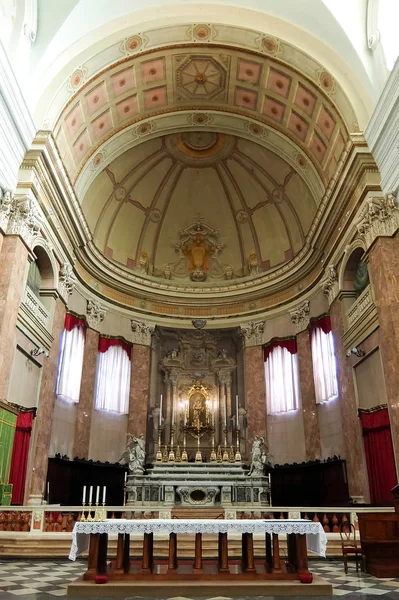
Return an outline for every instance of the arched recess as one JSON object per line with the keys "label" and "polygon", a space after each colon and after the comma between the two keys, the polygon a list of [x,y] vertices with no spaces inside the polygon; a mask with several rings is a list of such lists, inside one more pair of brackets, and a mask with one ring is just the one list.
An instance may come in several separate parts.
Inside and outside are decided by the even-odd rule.
{"label": "arched recess", "polygon": [[358,240],[356,243],[348,247],[340,270],[339,281],[339,287],[344,305],[346,311],[356,300],[370,285],[367,261],[365,255],[365,250]]}
{"label": "arched recess", "polygon": [[27,277],[27,286],[40,303],[37,308],[39,320],[44,324],[49,331],[51,331],[52,322],[57,294],[58,278],[58,267],[52,251],[45,241],[39,238],[32,244],[33,250],[33,258],[30,258]]}

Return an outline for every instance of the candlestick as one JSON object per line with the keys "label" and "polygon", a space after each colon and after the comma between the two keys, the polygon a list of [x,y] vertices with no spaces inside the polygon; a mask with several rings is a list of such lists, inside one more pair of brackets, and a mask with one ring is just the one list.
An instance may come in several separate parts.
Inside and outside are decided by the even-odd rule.
{"label": "candlestick", "polygon": [[83,492],[82,505],[84,505],[86,500],[86,486],[83,486]]}
{"label": "candlestick", "polygon": [[100,503],[99,502],[99,496],[100,490],[100,486],[97,486],[96,491],[96,504]]}
{"label": "candlestick", "polygon": [[159,426],[162,427],[162,393],[160,396],[160,404],[159,421]]}
{"label": "candlestick", "polygon": [[156,460],[157,462],[161,462],[162,460],[161,439],[161,432],[162,430],[160,425],[158,428],[158,449],[156,455]]}
{"label": "candlestick", "polygon": [[91,506],[92,502],[93,488],[93,487],[94,486],[90,486],[89,493],[89,503]]}
{"label": "candlestick", "polygon": [[237,427],[236,434],[236,447],[235,462],[241,462],[242,458],[240,451],[240,431]]}
{"label": "candlestick", "polygon": [[105,504],[106,498],[106,486],[104,486],[103,489],[103,497],[102,501],[104,505]]}

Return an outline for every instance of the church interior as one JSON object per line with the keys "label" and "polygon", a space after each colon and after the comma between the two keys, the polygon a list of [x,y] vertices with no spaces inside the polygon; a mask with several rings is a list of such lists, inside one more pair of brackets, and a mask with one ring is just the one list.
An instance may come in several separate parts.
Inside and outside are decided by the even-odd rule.
{"label": "church interior", "polygon": [[[399,79],[398,2],[394,0],[138,0],[0,0],[0,597],[97,596],[96,584],[105,582],[110,595],[169,597],[348,595],[348,600],[375,594],[392,599],[399,586],[399,373],[395,359],[399,346]],[[307,564],[312,552],[327,557]],[[82,553],[86,561],[67,562]]]}

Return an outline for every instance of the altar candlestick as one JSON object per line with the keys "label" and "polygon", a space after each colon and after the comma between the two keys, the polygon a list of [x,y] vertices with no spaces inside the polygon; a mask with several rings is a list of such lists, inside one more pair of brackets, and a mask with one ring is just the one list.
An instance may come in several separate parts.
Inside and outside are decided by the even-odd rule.
{"label": "altar candlestick", "polygon": [[106,486],[104,486],[103,489],[103,497],[102,502],[104,506],[106,499]]}
{"label": "altar candlestick", "polygon": [[86,486],[83,486],[83,494],[82,503],[84,506],[86,499]]}
{"label": "altar candlestick", "polygon": [[160,396],[160,405],[159,409],[160,407],[159,418],[159,425],[161,428],[162,424],[162,393]]}
{"label": "altar candlestick", "polygon": [[236,396],[236,428],[239,429],[239,422],[238,415],[239,417],[238,408],[239,404],[238,403],[238,393]]}
{"label": "altar candlestick", "polygon": [[96,491],[96,504],[100,503],[99,502],[100,486],[97,486]]}
{"label": "altar candlestick", "polygon": [[92,502],[93,488],[93,487],[94,486],[90,486],[89,493],[89,504],[93,503]]}

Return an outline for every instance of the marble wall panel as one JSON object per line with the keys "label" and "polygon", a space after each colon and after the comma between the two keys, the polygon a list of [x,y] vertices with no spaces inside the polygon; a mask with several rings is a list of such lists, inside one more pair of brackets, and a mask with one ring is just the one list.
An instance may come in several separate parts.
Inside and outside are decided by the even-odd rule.
{"label": "marble wall panel", "polygon": [[68,402],[57,397],[55,399],[51,436],[49,450],[49,456],[53,456],[57,453],[73,458],[73,446],[77,404]]}
{"label": "marble wall panel", "polygon": [[397,357],[399,345],[399,234],[392,238],[378,238],[369,253],[369,269],[377,307],[380,333],[379,338],[381,357],[386,389],[387,400],[390,418],[392,439],[395,455],[397,472],[399,476],[399,370],[397,364]]}
{"label": "marble wall panel", "polygon": [[320,435],[314,383],[312,357],[310,340],[308,330],[305,330],[296,335],[297,342],[299,381],[302,408],[306,455],[306,460],[314,460],[320,457],[321,452],[320,443]]}
{"label": "marble wall panel", "polygon": [[267,434],[269,450],[273,456],[276,464],[291,464],[295,462],[301,462],[306,460],[306,451],[304,425],[303,418],[301,409],[285,413],[270,415],[267,416]]}
{"label": "marble wall panel", "polygon": [[132,357],[130,391],[128,425],[128,433],[143,434],[146,439],[147,425],[147,413],[149,389],[150,377],[150,347],[142,345],[134,344],[133,346]]}
{"label": "marble wall panel", "polygon": [[127,440],[127,415],[123,415],[115,413],[99,410],[93,408],[91,420],[91,431],[89,451],[89,459],[102,461],[117,462],[120,458],[126,446]]}
{"label": "marble wall panel", "polygon": [[317,405],[317,410],[320,435],[321,459],[326,459],[335,455],[345,459],[345,451],[343,431],[341,415],[340,402],[339,397],[327,402]]}
{"label": "marble wall panel", "polygon": [[267,432],[266,403],[266,392],[263,353],[262,346],[245,347],[244,356],[244,367],[245,393],[247,413],[247,430],[249,447],[248,452],[250,451],[254,439],[256,435],[266,436]]}
{"label": "marble wall panel", "polygon": [[35,432],[31,463],[32,469],[27,492],[28,496],[37,496],[43,494],[47,473],[47,467],[54,409],[56,380],[59,354],[60,340],[64,326],[66,310],[65,306],[61,300],[57,299],[55,307],[52,333],[54,340],[50,350],[49,356],[43,364],[37,416],[35,422]]}
{"label": "marble wall panel", "polygon": [[25,246],[19,237],[15,236],[6,236],[3,241],[0,256],[0,398],[7,398],[16,343],[15,342],[16,327],[17,317],[22,295],[27,266],[28,252]]}
{"label": "marble wall panel", "polygon": [[81,384],[79,402],[76,409],[76,417],[74,433],[73,456],[77,456],[81,458],[88,458],[91,433],[94,393],[95,389],[99,334],[92,329],[88,328],[86,333],[83,364]]}
{"label": "marble wall panel", "polygon": [[363,441],[360,422],[358,416],[353,370],[351,361],[346,356],[342,340],[344,331],[341,301],[337,299],[331,306],[330,315],[333,334],[335,339],[339,390],[339,402],[341,415],[348,479],[349,493],[351,497],[363,498],[366,502],[370,501]]}

